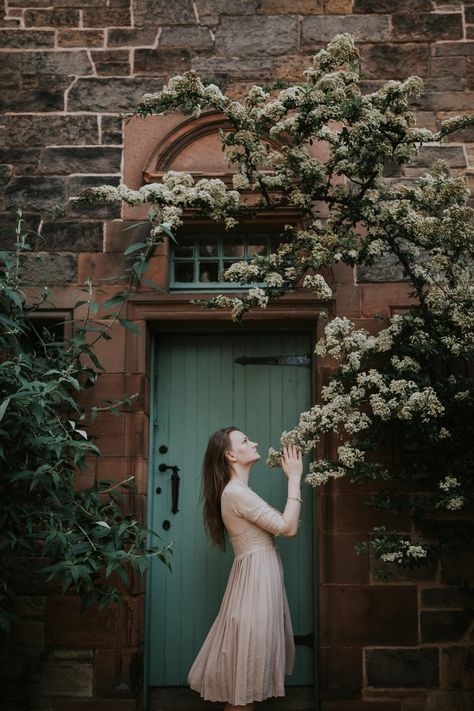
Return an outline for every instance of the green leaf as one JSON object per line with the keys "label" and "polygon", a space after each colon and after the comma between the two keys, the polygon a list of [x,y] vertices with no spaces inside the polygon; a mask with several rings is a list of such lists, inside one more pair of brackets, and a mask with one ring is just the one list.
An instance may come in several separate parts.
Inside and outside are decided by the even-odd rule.
{"label": "green leaf", "polygon": [[103,308],[108,308],[125,302],[129,296],[129,292],[125,291],[124,292],[120,292],[109,299],[103,304]]}
{"label": "green leaf", "polygon": [[8,396],[0,405],[0,421],[2,420],[5,414],[7,408],[9,404],[11,398],[9,397]]}
{"label": "green leaf", "polygon": [[135,324],[131,321],[127,319],[122,317],[118,317],[118,320],[120,324],[128,330],[138,335],[141,335],[141,331],[136,324]]}
{"label": "green leaf", "polygon": [[177,245],[178,243],[174,235],[165,225],[161,224],[159,225],[162,230],[166,234],[167,234]]}
{"label": "green leaf", "polygon": [[127,247],[128,248],[124,251],[124,255],[126,256],[142,249],[147,247],[146,243],[142,242],[138,242],[133,244]]}
{"label": "green leaf", "polygon": [[109,524],[105,521],[101,520],[102,521],[96,521],[95,524],[103,527],[109,529],[111,528]]}

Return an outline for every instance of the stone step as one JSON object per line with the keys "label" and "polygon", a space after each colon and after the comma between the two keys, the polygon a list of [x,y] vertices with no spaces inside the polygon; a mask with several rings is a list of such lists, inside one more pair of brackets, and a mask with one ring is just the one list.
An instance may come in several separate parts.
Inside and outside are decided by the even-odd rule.
{"label": "stone step", "polygon": [[[157,687],[150,689],[148,711],[213,711],[211,710],[221,711],[225,705],[221,702],[211,702],[202,700],[197,692],[186,687]],[[286,687],[286,696],[271,698],[257,704],[255,708],[264,711],[313,711],[313,687]]]}

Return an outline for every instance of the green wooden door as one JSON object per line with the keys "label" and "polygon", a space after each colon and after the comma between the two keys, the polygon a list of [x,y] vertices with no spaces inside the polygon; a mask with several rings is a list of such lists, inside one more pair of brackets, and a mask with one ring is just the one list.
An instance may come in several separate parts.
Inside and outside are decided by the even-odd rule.
{"label": "green wooden door", "polygon": [[[161,535],[164,543],[175,542],[171,573],[160,561],[155,560],[150,573],[147,601],[147,655],[150,686],[187,686],[187,674],[219,609],[233,558],[230,542],[226,555],[209,545],[203,526],[202,503],[199,499],[202,457],[210,434],[222,426],[236,425],[258,443],[262,458],[251,470],[249,484],[263,498],[282,511],[286,503],[287,479],[281,470],[270,470],[264,465],[269,445],[278,446],[280,431],[294,427],[301,411],[308,409],[311,403],[311,369],[304,366],[258,363],[238,364],[235,359],[288,355],[302,355],[311,353],[311,340],[308,334],[242,334],[170,334],[161,336],[155,345],[153,372],[154,385],[152,415],[149,525]],[[313,633],[313,599],[314,583],[312,490],[304,485],[301,528],[296,538],[277,538],[285,574],[285,580],[295,637]],[[288,685],[311,685],[313,681],[313,649],[297,640],[295,673],[285,678]],[[176,465],[180,468],[179,513],[172,514],[171,470],[160,472],[159,464]],[[163,522],[170,522],[166,531]],[[160,454],[164,446],[169,450]]]}

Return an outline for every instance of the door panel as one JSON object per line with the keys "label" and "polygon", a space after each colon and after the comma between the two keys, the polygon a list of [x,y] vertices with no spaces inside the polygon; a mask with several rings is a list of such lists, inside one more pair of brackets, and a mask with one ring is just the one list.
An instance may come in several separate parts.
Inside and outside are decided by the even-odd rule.
{"label": "door panel", "polygon": [[[264,463],[269,446],[278,446],[280,432],[296,425],[299,413],[311,406],[311,372],[309,367],[262,364],[237,364],[235,358],[306,354],[311,352],[311,340],[308,334],[170,334],[159,339],[155,349],[150,488],[150,527],[161,535],[163,543],[175,542],[175,552],[171,559],[172,573],[160,561],[154,560],[151,568],[147,604],[148,666],[151,686],[187,686],[187,674],[218,612],[233,560],[229,539],[225,555],[209,544],[204,531],[200,495],[202,458],[210,434],[221,427],[236,425],[258,443],[262,459],[255,464],[250,474],[249,484],[256,492],[282,512],[286,503],[287,481],[281,470],[269,470]],[[305,635],[313,631],[313,592],[314,588],[312,492],[305,486],[299,535],[293,539],[276,538],[285,573],[285,582],[295,635]],[[297,645],[295,673],[285,679],[289,685],[310,685],[313,680],[313,651],[307,646]],[[179,466],[180,471],[179,512],[172,514],[171,471],[159,472],[160,463]],[[169,447],[165,454],[158,453],[161,445]],[[168,531],[162,527],[165,521],[171,523]]]}

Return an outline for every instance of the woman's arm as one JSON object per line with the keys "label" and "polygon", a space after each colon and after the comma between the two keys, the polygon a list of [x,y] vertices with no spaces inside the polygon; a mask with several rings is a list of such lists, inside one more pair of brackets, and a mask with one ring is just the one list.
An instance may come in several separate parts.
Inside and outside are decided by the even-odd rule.
{"label": "woman's arm", "polygon": [[301,451],[293,445],[286,446],[288,447],[283,447],[282,468],[285,474],[288,478],[288,498],[282,516],[285,522],[285,529],[280,535],[287,537],[292,537],[297,535],[299,518],[301,509],[301,478],[303,470],[302,456]]}

